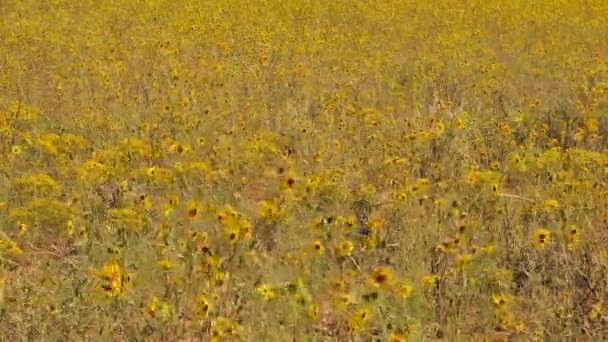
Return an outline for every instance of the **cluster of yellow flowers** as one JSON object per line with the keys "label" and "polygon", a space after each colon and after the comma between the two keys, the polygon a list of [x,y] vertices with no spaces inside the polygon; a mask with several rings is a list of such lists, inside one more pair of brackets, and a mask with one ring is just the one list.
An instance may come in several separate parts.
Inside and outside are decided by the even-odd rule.
{"label": "cluster of yellow flowers", "polygon": [[545,340],[555,336],[587,340],[606,340],[608,323],[605,313],[608,251],[604,243],[608,221],[608,115],[608,3],[599,0],[423,2],[411,0],[366,1],[281,1],[273,0],[80,2],[23,0],[0,5],[0,262],[0,328],[9,338],[62,339],[239,340],[329,339],[344,340]]}

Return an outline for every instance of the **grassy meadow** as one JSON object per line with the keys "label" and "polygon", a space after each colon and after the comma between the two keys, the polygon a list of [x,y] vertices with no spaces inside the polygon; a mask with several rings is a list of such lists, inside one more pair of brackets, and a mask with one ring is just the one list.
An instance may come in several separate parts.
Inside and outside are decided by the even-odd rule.
{"label": "grassy meadow", "polygon": [[0,2],[0,341],[597,341],[608,340],[608,4],[603,0],[506,1],[490,0],[283,1],[269,0],[115,1],[19,0]]}

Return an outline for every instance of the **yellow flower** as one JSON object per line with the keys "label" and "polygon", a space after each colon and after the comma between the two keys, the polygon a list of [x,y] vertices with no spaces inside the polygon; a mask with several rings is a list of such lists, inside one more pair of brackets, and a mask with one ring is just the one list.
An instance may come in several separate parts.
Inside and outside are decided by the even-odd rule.
{"label": "yellow flower", "polygon": [[173,143],[169,148],[169,152],[175,153],[180,155],[188,152],[189,150],[189,148],[183,145],[178,143]]}
{"label": "yellow flower", "polygon": [[432,132],[436,135],[438,135],[438,136],[444,133],[445,129],[445,125],[440,121],[436,121],[432,128]]}
{"label": "yellow flower", "polygon": [[158,300],[156,296],[153,296],[152,300],[150,302],[147,306],[147,309],[153,317],[158,309]]}
{"label": "yellow flower", "polygon": [[571,249],[578,247],[580,240],[580,231],[579,227],[575,225],[571,225],[571,226],[566,228],[565,231],[566,243],[568,248]]}
{"label": "yellow flower", "polygon": [[173,194],[167,197],[169,198],[166,199],[166,203],[168,207],[174,208],[178,206],[179,204],[179,196],[175,194]]}
{"label": "yellow flower", "polygon": [[440,251],[445,254],[449,254],[453,253],[454,249],[454,242],[451,240],[447,240],[436,246],[436,250]]}
{"label": "yellow flower", "polygon": [[310,225],[313,232],[317,233],[320,232],[323,224],[323,220],[320,218],[313,218],[311,221]]}
{"label": "yellow flower", "polygon": [[198,200],[194,199],[192,199],[188,202],[187,207],[187,215],[189,219],[196,219],[199,214],[200,214],[201,210],[201,206]]}
{"label": "yellow flower", "polygon": [[500,189],[500,185],[497,183],[493,183],[490,185],[491,193],[491,194],[495,195],[498,194],[498,193]]}
{"label": "yellow flower", "polygon": [[369,277],[370,281],[373,286],[378,287],[385,286],[391,283],[392,279],[392,270],[389,269],[385,267],[375,267],[377,268],[373,269]]}
{"label": "yellow flower", "polygon": [[59,312],[59,310],[56,305],[52,304],[51,304],[47,306],[47,310],[51,316],[54,316],[58,314]]}
{"label": "yellow flower", "polygon": [[211,305],[208,299],[205,295],[200,295],[197,299],[197,307],[198,315],[203,318],[206,317],[211,310]]}
{"label": "yellow flower", "polygon": [[138,205],[138,206],[144,210],[144,211],[148,211],[153,207],[153,203],[151,198],[145,194],[143,193],[139,195],[138,200],[139,198]]}
{"label": "yellow flower", "polygon": [[545,201],[544,206],[545,204],[545,209],[550,212],[555,210],[559,208],[559,206],[560,206],[558,201],[554,199],[549,199]]}
{"label": "yellow flower", "polygon": [[323,246],[321,241],[319,240],[317,240],[313,242],[313,250],[316,254],[320,255],[324,254],[325,249]]}
{"label": "yellow flower", "polygon": [[348,320],[349,326],[352,330],[356,332],[360,331],[365,323],[369,318],[370,314],[369,310],[364,308],[359,310],[352,315]]}
{"label": "yellow flower", "polygon": [[65,225],[65,230],[67,231],[70,236],[74,235],[74,222],[72,220],[68,220],[68,221]]}
{"label": "yellow flower", "polygon": [[519,171],[526,171],[526,167],[525,165],[524,158],[518,154],[512,154],[509,158],[509,166]]}
{"label": "yellow flower", "polygon": [[342,257],[350,256],[352,253],[354,249],[354,244],[352,241],[348,240],[343,240],[338,243],[337,243],[335,251],[336,251],[337,256]]}
{"label": "yellow flower", "polygon": [[593,307],[589,313],[588,316],[590,320],[595,320],[600,317],[601,317],[602,308],[602,304],[600,303],[599,303],[594,306]]}
{"label": "yellow flower", "polygon": [[403,191],[401,191],[393,194],[393,198],[399,201],[403,202],[407,200],[408,196],[407,192]]}
{"label": "yellow flower", "polygon": [[125,192],[129,190],[129,185],[128,181],[124,180],[119,183],[118,187],[121,192]]}
{"label": "yellow flower", "polygon": [[243,217],[239,217],[237,223],[241,240],[246,241],[247,241],[252,239],[252,235],[253,227],[252,225],[247,218]]}
{"label": "yellow flower", "polygon": [[315,304],[314,303],[309,305],[309,309],[308,312],[309,316],[313,321],[317,321],[318,319],[319,311],[319,307]]}
{"label": "yellow flower", "polygon": [[351,305],[356,304],[352,297],[349,293],[339,293],[334,303],[336,307],[341,308],[346,308],[350,306]]}
{"label": "yellow flower", "polygon": [[282,190],[293,189],[296,181],[294,176],[289,176],[283,180],[281,184],[281,188]]}
{"label": "yellow flower", "polygon": [[492,296],[492,300],[495,305],[499,308],[501,308],[508,304],[509,303],[509,299],[505,294],[499,293],[501,294],[493,294]]}
{"label": "yellow flower", "polygon": [[479,248],[479,251],[483,253],[490,254],[494,253],[495,247],[492,243],[489,243]]}
{"label": "yellow flower", "polygon": [[398,293],[401,298],[405,299],[409,297],[410,296],[413,289],[413,287],[409,285],[405,284],[401,284],[398,289]]}
{"label": "yellow flower", "polygon": [[219,287],[223,286],[225,279],[225,272],[221,271],[216,271],[215,276],[214,286]]}
{"label": "yellow flower", "polygon": [[534,242],[536,246],[540,248],[544,248],[550,243],[551,239],[551,231],[548,230],[543,228],[539,228],[534,234]]}
{"label": "yellow flower", "polygon": [[107,297],[114,297],[124,293],[124,287],[128,284],[132,277],[131,275],[125,274],[121,266],[118,263],[115,262],[104,265],[100,271],[96,271],[92,270],[99,278],[103,280],[102,288],[105,292]]}
{"label": "yellow flower", "polygon": [[225,229],[225,234],[230,244],[234,244],[238,242],[239,238],[240,232],[239,228],[235,226],[230,226],[226,228]]}
{"label": "yellow flower", "polygon": [[169,258],[164,258],[159,261],[158,260],[158,264],[161,268],[162,269],[166,271],[171,269],[174,265],[173,264]]}
{"label": "yellow flower", "polygon": [[20,155],[22,152],[22,150],[20,146],[18,145],[14,145],[11,149],[11,153],[14,155]]}
{"label": "yellow flower", "polygon": [[429,287],[434,286],[438,283],[439,279],[439,276],[435,274],[429,274],[431,275],[426,275],[422,277],[422,283]]}
{"label": "yellow flower", "polygon": [[22,236],[27,234],[28,230],[28,228],[26,224],[22,223],[21,222],[18,226],[19,231],[19,235],[21,235]]}
{"label": "yellow flower", "polygon": [[425,178],[420,178],[411,186],[410,187],[410,193],[414,195],[417,195],[425,193],[428,189],[429,181],[429,179]]}
{"label": "yellow flower", "polygon": [[86,240],[88,236],[87,231],[87,227],[83,225],[79,227],[78,233],[79,239]]}
{"label": "yellow flower", "polygon": [[275,218],[278,212],[278,208],[273,204],[265,200],[261,202],[260,203],[259,208],[261,216],[266,219],[270,219]]}
{"label": "yellow flower", "polygon": [[115,260],[119,260],[122,253],[120,248],[116,246],[111,246],[107,248],[107,252],[113,256]]}
{"label": "yellow flower", "polygon": [[161,307],[160,314],[160,315],[163,320],[167,320],[171,315],[172,309],[170,305],[168,303],[164,302]]}
{"label": "yellow flower", "polygon": [[214,337],[217,337],[218,342],[223,337],[234,337],[239,335],[239,327],[238,323],[232,321],[225,317],[222,316],[215,318],[211,325],[211,332]]}
{"label": "yellow flower", "polygon": [[16,256],[22,255],[23,253],[22,249],[18,246],[16,242],[12,241],[7,242],[7,246],[6,251],[10,254]]}
{"label": "yellow flower", "polygon": [[275,298],[276,294],[273,288],[268,284],[261,284],[263,285],[259,286],[256,290],[260,296],[262,296],[265,300],[269,301]]}
{"label": "yellow flower", "polygon": [[392,334],[388,337],[387,342],[407,342],[407,340],[406,338],[396,334]]}

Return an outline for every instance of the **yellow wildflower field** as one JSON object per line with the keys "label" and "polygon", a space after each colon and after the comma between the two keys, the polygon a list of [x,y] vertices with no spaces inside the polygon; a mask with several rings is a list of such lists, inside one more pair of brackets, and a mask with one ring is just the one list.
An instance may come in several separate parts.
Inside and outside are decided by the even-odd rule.
{"label": "yellow wildflower field", "polygon": [[608,340],[608,2],[600,0],[508,1],[487,0],[285,1],[268,0],[0,1],[0,341],[485,341]]}

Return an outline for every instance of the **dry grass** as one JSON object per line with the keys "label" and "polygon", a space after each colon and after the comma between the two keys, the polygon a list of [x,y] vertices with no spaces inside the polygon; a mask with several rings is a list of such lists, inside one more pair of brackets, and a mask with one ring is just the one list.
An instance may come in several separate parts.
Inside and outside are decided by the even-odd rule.
{"label": "dry grass", "polygon": [[606,188],[608,127],[608,3],[601,1],[374,1],[60,1],[0,1],[0,319],[1,340],[329,341],[458,341],[607,340],[608,192]]}

